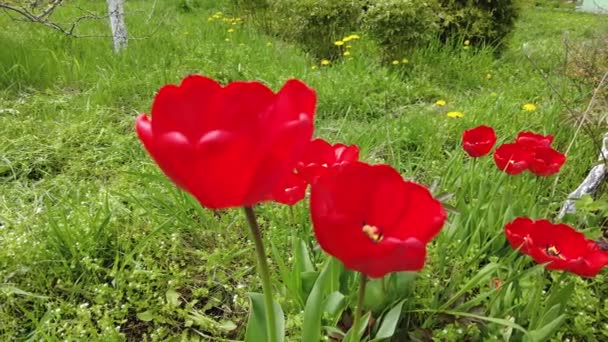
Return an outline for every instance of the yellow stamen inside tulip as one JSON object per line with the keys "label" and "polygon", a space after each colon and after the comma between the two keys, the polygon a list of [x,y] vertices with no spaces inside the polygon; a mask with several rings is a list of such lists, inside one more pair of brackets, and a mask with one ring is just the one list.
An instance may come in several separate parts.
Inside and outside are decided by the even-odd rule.
{"label": "yellow stamen inside tulip", "polygon": [[548,256],[557,257],[562,260],[566,260],[565,259],[554,245],[549,245],[551,246],[547,246],[545,251]]}
{"label": "yellow stamen inside tulip", "polygon": [[364,224],[362,228],[363,233],[370,239],[375,243],[377,243],[381,242],[383,238],[383,234],[382,233],[377,227],[372,225]]}

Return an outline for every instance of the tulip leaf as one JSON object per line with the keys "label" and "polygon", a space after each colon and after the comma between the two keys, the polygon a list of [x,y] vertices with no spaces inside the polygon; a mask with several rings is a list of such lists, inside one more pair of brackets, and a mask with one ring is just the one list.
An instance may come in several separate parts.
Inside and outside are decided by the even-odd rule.
{"label": "tulip leaf", "polygon": [[447,301],[443,304],[439,310],[442,310],[450,306],[455,302],[462,296],[467,292],[479,285],[486,282],[491,274],[501,266],[495,263],[490,263],[485,266],[474,276],[453,296]]}
{"label": "tulip leaf", "polygon": [[300,238],[295,247],[296,251],[295,256],[295,261],[298,268],[300,272],[314,272],[315,268],[311,260],[305,241]]}
{"label": "tulip leaf", "polygon": [[368,280],[365,289],[364,306],[371,309],[372,311],[377,312],[381,311],[385,308],[390,304],[388,297],[389,293],[385,290],[385,278],[380,278],[378,279],[372,279]]}
{"label": "tulip leaf", "polygon": [[328,258],[321,272],[317,278],[306,301],[304,313],[302,336],[302,341],[307,342],[318,342],[321,338],[321,322],[323,306],[324,290],[327,286],[326,284],[329,278],[330,269],[333,262],[333,258]]}
{"label": "tulip leaf", "polygon": [[530,342],[545,341],[558,330],[566,319],[568,315],[562,314],[548,324],[544,325],[543,327],[529,332],[527,338],[523,341],[532,341]]}
{"label": "tulip leaf", "polygon": [[346,302],[344,294],[338,291],[333,291],[335,292],[330,293],[326,299],[324,303],[324,311],[329,314],[333,321],[338,319],[341,313],[346,307]]}
{"label": "tulip leaf", "polygon": [[302,296],[302,292],[301,277],[299,272],[294,272],[288,268],[284,260],[283,256],[284,254],[279,252],[274,243],[270,242],[273,259],[278,266],[279,272],[282,282],[285,286],[290,299],[295,300],[298,304],[301,309],[304,305],[304,299]]}
{"label": "tulip leaf", "polygon": [[561,305],[562,313],[565,308],[566,304],[570,298],[573,292],[575,287],[575,283],[571,280],[566,286],[562,287],[556,286],[552,286],[552,289],[545,303],[546,307],[552,307],[557,304]]}
{"label": "tulip leaf", "polygon": [[371,317],[371,311],[362,316],[357,326],[352,326],[345,336],[342,342],[357,342],[361,341],[361,339],[365,331],[368,326],[370,317]]}
{"label": "tulip leaf", "polygon": [[406,300],[402,300],[383,316],[382,322],[373,340],[369,342],[379,341],[390,338],[394,335],[397,325],[401,316],[402,308],[405,301]]}
{"label": "tulip leaf", "polygon": [[[250,311],[244,341],[249,342],[268,341],[267,320],[265,310],[264,295],[260,293],[249,293],[250,301]],[[274,301],[274,308],[276,320],[276,326],[273,327],[274,331],[273,332],[277,338],[278,342],[284,341],[285,329],[285,321],[283,312],[278,302]]]}
{"label": "tulip leaf", "polygon": [[302,298],[306,299],[309,295],[309,294],[312,290],[319,276],[319,273],[315,271],[311,271],[313,272],[303,272],[300,274],[301,280],[301,284],[302,292],[301,294]]}
{"label": "tulip leaf", "polygon": [[497,324],[523,332],[526,336],[530,333],[526,329],[510,320],[506,319],[485,316],[471,313],[465,312],[446,310],[423,309],[421,310],[413,310],[408,312],[426,312],[440,314],[444,314],[459,317],[465,317],[472,318]]}

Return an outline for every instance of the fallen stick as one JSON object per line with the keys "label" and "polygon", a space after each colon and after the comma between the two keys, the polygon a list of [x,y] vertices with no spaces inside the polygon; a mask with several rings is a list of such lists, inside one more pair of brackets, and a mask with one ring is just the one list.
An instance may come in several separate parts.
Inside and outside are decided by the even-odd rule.
{"label": "fallen stick", "polygon": [[608,174],[608,169],[606,165],[606,160],[608,157],[608,133],[606,133],[603,138],[601,151],[598,158],[601,163],[593,167],[583,181],[574,191],[569,194],[567,199],[561,208],[559,214],[557,215],[557,219],[562,219],[567,214],[572,214],[576,213],[576,200],[580,199],[584,195],[590,195],[596,192]]}

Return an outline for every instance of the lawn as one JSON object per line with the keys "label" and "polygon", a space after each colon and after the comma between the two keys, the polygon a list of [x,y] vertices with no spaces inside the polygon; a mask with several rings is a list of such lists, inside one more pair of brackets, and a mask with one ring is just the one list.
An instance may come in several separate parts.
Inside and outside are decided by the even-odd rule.
{"label": "lawn", "polygon": [[[188,74],[203,74],[223,84],[237,80],[259,80],[276,91],[290,78],[299,78],[315,89],[318,97],[314,134],[333,143],[358,144],[363,162],[391,164],[406,178],[431,188],[436,196],[445,195],[449,216],[440,234],[429,244],[425,268],[417,273],[398,273],[369,284],[365,309],[377,320],[396,305],[402,305],[393,341],[432,341],[522,340],[525,330],[540,340],[601,341],[608,340],[608,284],[605,271],[592,278],[546,269],[510,247],[503,234],[505,224],[520,216],[553,220],[564,200],[596,162],[603,125],[595,124],[577,130],[578,118],[590,100],[593,88],[576,84],[565,72],[566,39],[576,43],[607,27],[605,17],[559,9],[525,7],[504,52],[498,56],[490,47],[444,46],[438,43],[412,52],[397,63],[383,62],[374,43],[364,35],[353,44],[352,54],[325,65],[295,45],[262,33],[254,19],[236,11],[227,0],[202,1],[200,8],[183,8],[188,1],[159,1],[153,9],[152,1],[127,1],[127,26],[133,39],[124,53],[115,56],[108,38],[70,38],[41,25],[15,21],[0,12],[0,176],[0,340],[71,340],[102,341],[185,340],[222,341],[243,340],[249,311],[248,292],[261,292],[253,245],[248,236],[245,217],[240,210],[208,210],[169,181],[144,150],[135,133],[135,117],[149,112],[157,89],[168,83],[178,84]],[[314,240],[307,200],[290,207],[268,202],[256,207],[271,265],[274,289],[285,314],[287,341],[301,341],[305,301],[328,258]],[[462,131],[480,124],[494,127],[500,144],[512,141],[520,130],[555,135],[553,146],[567,155],[567,162],[557,175],[541,178],[528,173],[511,177],[497,169],[491,156],[473,159],[462,152]],[[334,265],[340,272],[331,287],[342,295],[334,309],[323,313],[323,326],[346,326],[357,299],[357,275]],[[564,220],[593,239],[602,235],[603,218],[599,212],[582,210]],[[103,14],[106,2],[73,1],[56,12],[58,20],[69,20],[80,13],[79,6]],[[107,22],[92,20],[80,26],[81,34],[107,34]],[[243,18],[235,23],[212,18],[219,12],[221,18]],[[521,109],[528,102],[536,106],[535,112]],[[461,112],[461,118],[448,117],[448,112]]]}

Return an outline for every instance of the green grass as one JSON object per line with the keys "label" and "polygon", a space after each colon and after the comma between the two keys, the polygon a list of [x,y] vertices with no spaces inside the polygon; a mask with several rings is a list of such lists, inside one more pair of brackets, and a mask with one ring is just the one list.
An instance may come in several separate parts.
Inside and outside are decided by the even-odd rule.
{"label": "green grass", "polygon": [[[374,46],[363,36],[351,61],[343,60],[312,70],[319,63],[292,45],[262,34],[246,21],[229,34],[227,24],[206,19],[218,10],[237,16],[224,1],[210,1],[192,12],[183,11],[172,1],[160,1],[152,14],[150,1],[129,1],[127,5],[129,34],[147,39],[133,40],[124,54],[115,57],[109,39],[93,38],[70,39],[44,27],[13,21],[0,14],[0,181],[0,340],[156,340],[190,338],[242,339],[249,304],[245,293],[260,290],[244,218],[239,210],[213,212],[199,207],[196,201],[167,182],[140,145],[133,131],[136,114],[149,110],[155,91],[164,84],[179,82],[186,74],[201,73],[225,82],[241,79],[261,80],[276,90],[289,78],[301,78],[318,92],[316,136],[361,146],[364,161],[390,163],[406,177],[428,185],[438,183],[437,192],[455,193],[449,203],[458,210],[430,248],[428,261],[412,289],[374,302],[379,312],[397,298],[407,296],[399,337],[431,334],[438,341],[497,339],[509,333],[504,326],[435,312],[447,310],[511,320],[532,331],[548,323],[534,317],[548,309],[547,294],[572,281],[576,288],[565,311],[568,316],[553,340],[606,340],[608,289],[605,274],[590,280],[543,270],[510,249],[501,233],[505,223],[520,215],[536,218],[550,218],[596,160],[592,136],[582,135],[572,143],[567,162],[557,179],[538,179],[530,175],[508,177],[498,172],[489,157],[472,162],[460,149],[461,130],[480,124],[495,126],[501,143],[511,140],[522,129],[556,135],[555,144],[562,152],[570,145],[574,129],[566,120],[566,108],[525,54],[546,74],[570,107],[583,109],[591,89],[578,90],[563,74],[563,32],[568,31],[570,40],[583,39],[602,25],[601,18],[587,14],[526,8],[504,54],[497,60],[489,47],[474,51],[433,46],[413,52],[407,65],[383,65]],[[258,208],[267,242],[272,242],[291,269],[293,229],[305,241],[316,267],[326,258],[314,245],[305,203],[297,204],[293,223],[288,209],[269,203]],[[302,318],[300,305],[289,296],[275,271],[274,277],[287,318],[288,340],[299,341]],[[78,15],[77,3],[92,11],[105,11],[104,2],[79,1],[55,13],[62,21]],[[108,33],[107,22],[84,22],[81,34]],[[599,225],[583,225],[584,216],[570,219],[594,238],[599,234]],[[532,113],[522,112],[521,105],[533,101],[540,109]],[[465,112],[463,119],[447,118],[449,109]],[[500,291],[492,289],[492,278],[499,278],[504,284]],[[433,104],[440,98],[449,102],[444,109]],[[347,297],[353,300],[354,286],[346,287]]]}

